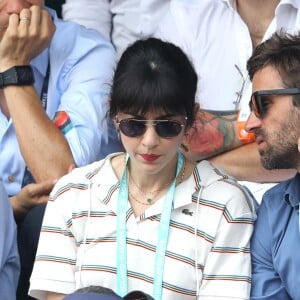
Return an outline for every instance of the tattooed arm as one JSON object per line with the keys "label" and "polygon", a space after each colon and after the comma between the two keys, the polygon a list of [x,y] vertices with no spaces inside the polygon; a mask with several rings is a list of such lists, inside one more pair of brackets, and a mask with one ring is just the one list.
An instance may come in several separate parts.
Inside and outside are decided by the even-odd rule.
{"label": "tattooed arm", "polygon": [[240,180],[259,182],[279,182],[295,175],[295,170],[266,170],[261,166],[256,143],[243,144],[239,139],[237,133],[237,114],[212,113],[211,111],[199,111],[194,125],[189,132],[182,147],[182,152],[189,158],[196,161],[204,159],[209,159],[214,165],[223,169],[229,174]]}
{"label": "tattooed arm", "polygon": [[202,110],[197,113],[196,120],[192,128],[190,129],[182,146],[183,153],[192,160],[198,160],[205,159],[238,147],[242,145],[241,141],[237,137],[236,126],[237,114],[235,113],[226,114],[221,112],[215,112]]}

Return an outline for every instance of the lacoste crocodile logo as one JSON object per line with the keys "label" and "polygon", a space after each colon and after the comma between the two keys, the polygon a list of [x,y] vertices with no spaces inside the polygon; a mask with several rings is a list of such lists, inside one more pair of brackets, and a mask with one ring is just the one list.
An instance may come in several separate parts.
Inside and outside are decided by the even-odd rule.
{"label": "lacoste crocodile logo", "polygon": [[192,212],[188,209],[184,209],[183,208],[182,213],[190,216],[193,216],[193,212]]}

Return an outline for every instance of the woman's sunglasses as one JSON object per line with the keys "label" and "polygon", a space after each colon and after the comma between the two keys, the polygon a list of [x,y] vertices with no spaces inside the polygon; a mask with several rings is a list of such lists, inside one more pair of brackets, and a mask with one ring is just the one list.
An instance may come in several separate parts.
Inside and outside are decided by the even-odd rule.
{"label": "woman's sunglasses", "polygon": [[[116,119],[116,123],[117,123],[120,130],[123,134],[129,137],[139,137],[143,135],[146,131],[148,125],[153,125],[157,134],[158,135],[163,138],[170,138],[178,136],[182,130],[185,125],[175,120],[146,120],[140,119],[129,118],[121,120]],[[184,119],[187,120],[187,118]]]}
{"label": "woman's sunglasses", "polygon": [[269,99],[270,96],[285,95],[295,95],[300,94],[300,89],[296,88],[288,88],[286,89],[281,89],[265,90],[257,91],[252,94],[251,99],[249,103],[250,110],[253,111],[256,117],[261,119],[265,116],[268,110],[270,102]]}

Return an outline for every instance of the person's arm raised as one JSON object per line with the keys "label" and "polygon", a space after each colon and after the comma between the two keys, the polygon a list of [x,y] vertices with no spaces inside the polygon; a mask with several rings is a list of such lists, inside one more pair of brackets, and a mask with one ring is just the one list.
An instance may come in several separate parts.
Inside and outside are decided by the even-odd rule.
{"label": "person's arm raised", "polygon": [[[13,122],[21,152],[27,165],[36,181],[39,182],[49,179],[58,178],[67,172],[70,165],[74,163],[72,154],[67,141],[61,132],[49,118],[43,108],[38,95],[35,89],[32,85],[24,86],[11,85],[4,88],[4,95],[9,114]],[[29,9],[23,9],[19,15],[13,13],[9,19],[9,23],[0,43],[0,73],[14,66],[21,65],[28,65],[31,59],[48,47],[55,31],[55,26],[48,12],[39,8],[38,6],[33,6]]]}

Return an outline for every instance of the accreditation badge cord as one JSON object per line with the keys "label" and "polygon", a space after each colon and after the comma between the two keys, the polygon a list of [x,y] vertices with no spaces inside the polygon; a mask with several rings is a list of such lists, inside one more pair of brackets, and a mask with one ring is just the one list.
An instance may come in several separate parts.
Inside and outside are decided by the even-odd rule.
{"label": "accreditation badge cord", "polygon": [[[170,187],[164,200],[161,216],[156,250],[155,261],[153,292],[153,296],[155,300],[161,300],[165,257],[168,241],[170,222],[176,184],[176,179],[182,168],[184,163],[184,159],[182,154],[178,151],[178,157],[176,175],[175,179]],[[127,247],[126,242],[127,234],[126,221],[127,215],[128,195],[127,172],[126,172],[129,156],[127,153],[126,158],[126,166],[121,179],[118,199],[117,220],[117,251],[116,255],[117,265],[117,293],[122,297],[126,295],[128,291],[127,276]]]}

